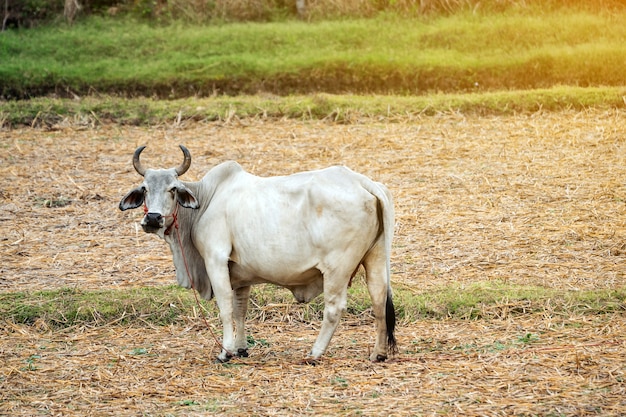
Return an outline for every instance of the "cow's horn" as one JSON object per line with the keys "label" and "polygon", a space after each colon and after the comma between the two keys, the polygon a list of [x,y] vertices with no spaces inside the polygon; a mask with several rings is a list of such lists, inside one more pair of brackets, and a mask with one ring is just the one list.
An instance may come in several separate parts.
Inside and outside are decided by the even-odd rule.
{"label": "cow's horn", "polygon": [[142,165],[140,161],[140,156],[141,152],[145,149],[146,146],[139,146],[135,151],[133,157],[133,165],[136,171],[142,176],[144,176],[146,170]]}
{"label": "cow's horn", "polygon": [[175,170],[178,176],[180,176],[184,174],[189,168],[191,164],[191,156],[189,151],[185,146],[181,145],[179,145],[184,155],[184,160],[182,164],[178,167]]}

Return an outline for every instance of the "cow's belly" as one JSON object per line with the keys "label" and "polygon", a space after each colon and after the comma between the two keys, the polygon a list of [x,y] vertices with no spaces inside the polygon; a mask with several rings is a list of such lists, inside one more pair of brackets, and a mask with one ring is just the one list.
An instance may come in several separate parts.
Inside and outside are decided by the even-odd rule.
{"label": "cow's belly", "polygon": [[297,286],[306,286],[318,281],[322,281],[323,277],[320,271],[316,268],[310,268],[299,271],[290,270],[288,271],[283,271],[278,268],[271,272],[267,271],[261,271],[255,268],[250,268],[238,263],[231,261],[229,265],[231,284],[234,289],[246,286],[264,283],[270,283],[289,288]]}
{"label": "cow's belly", "polygon": [[263,277],[258,275],[257,272],[248,270],[240,265],[230,261],[229,268],[232,288],[235,289],[246,286],[264,283],[272,283],[286,288],[290,290],[298,302],[303,303],[307,303],[323,292],[323,276],[319,270],[315,268],[309,269],[297,274],[292,274],[288,276],[270,277]]}

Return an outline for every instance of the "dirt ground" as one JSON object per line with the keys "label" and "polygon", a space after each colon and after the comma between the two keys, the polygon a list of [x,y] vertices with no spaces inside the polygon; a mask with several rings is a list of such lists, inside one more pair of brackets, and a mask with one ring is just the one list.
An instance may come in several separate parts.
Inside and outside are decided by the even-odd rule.
{"label": "dirt ground", "polygon": [[[140,145],[149,145],[141,158],[146,165],[168,167],[181,163],[180,142],[192,152],[192,168],[182,179],[195,180],[220,161],[237,160],[249,171],[266,177],[342,163],[387,185],[395,196],[396,234],[392,256],[393,285],[421,294],[454,283],[464,286],[475,282],[496,281],[574,291],[624,287],[626,225],[626,112],[587,111],[492,117],[468,117],[458,114],[405,118],[393,122],[366,119],[347,124],[313,121],[245,119],[211,123],[179,123],[145,128],[110,125],[92,126],[89,120],[70,121],[46,130],[28,128],[0,131],[0,226],[0,292],[65,288],[93,289],[169,285],[175,281],[169,249],[154,236],[145,236],[138,225],[142,212],[119,212],[118,200],[141,180],[130,164],[133,150]],[[368,351],[373,345],[373,325],[370,317],[347,317],[342,323],[323,362],[314,368],[300,363],[316,336],[318,323],[273,319],[248,324],[257,344],[250,357],[224,366],[212,363],[218,348],[201,321],[186,325],[129,327],[116,325],[52,330],[43,325],[28,326],[0,321],[0,415],[303,415],[622,415],[626,413],[626,321],[623,313],[581,316],[545,313],[486,320],[423,320],[399,325],[400,354],[385,364],[368,363]]]}

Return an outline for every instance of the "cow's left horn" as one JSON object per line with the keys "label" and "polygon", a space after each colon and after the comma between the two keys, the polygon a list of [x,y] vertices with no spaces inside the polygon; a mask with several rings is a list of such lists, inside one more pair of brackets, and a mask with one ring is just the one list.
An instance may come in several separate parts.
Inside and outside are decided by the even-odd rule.
{"label": "cow's left horn", "polygon": [[136,171],[142,176],[144,176],[146,170],[142,165],[140,161],[140,155],[142,151],[147,147],[145,146],[139,146],[135,151],[133,157],[133,165]]}
{"label": "cow's left horn", "polygon": [[189,151],[185,146],[181,145],[179,145],[184,155],[184,160],[182,164],[178,167],[175,170],[178,176],[180,176],[184,174],[189,168],[191,164],[191,156]]}

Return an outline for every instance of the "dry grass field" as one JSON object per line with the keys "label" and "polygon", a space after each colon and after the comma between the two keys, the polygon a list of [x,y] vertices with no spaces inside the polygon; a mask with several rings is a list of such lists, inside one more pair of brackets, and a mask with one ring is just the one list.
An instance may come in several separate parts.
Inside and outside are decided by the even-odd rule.
{"label": "dry grass field", "polygon": [[[121,212],[116,208],[120,198],[141,180],[131,167],[131,154],[138,145],[149,145],[141,159],[149,166],[176,166],[182,159],[176,144],[185,144],[192,152],[192,168],[182,179],[197,180],[213,165],[232,158],[252,172],[265,177],[342,163],[388,185],[394,195],[397,219],[392,262],[394,287],[417,293],[487,282],[536,286],[568,291],[624,287],[626,247],[626,113],[590,111],[483,117],[454,114],[386,120],[363,119],[340,125],[329,121],[251,119],[141,127],[91,124],[91,120],[71,120],[46,130],[28,128],[0,131],[0,226],[0,292],[66,288],[95,289],[170,285],[175,281],[168,247],[154,236],[146,236],[138,225],[142,212]],[[626,318],[623,312],[593,315],[545,311],[475,320],[452,318],[401,322],[397,333],[401,353],[383,365],[367,362],[367,351],[373,344],[373,325],[371,317],[345,317],[322,364],[313,368],[300,363],[316,336],[318,323],[304,322],[291,312],[295,305],[268,306],[282,312],[248,323],[256,344],[249,358],[222,365],[212,363],[218,348],[200,319],[169,326],[115,324],[52,329],[42,322],[28,325],[0,321],[0,416],[75,415],[189,416],[210,414],[239,416],[344,415],[390,416],[429,415],[622,415],[626,413]]]}

